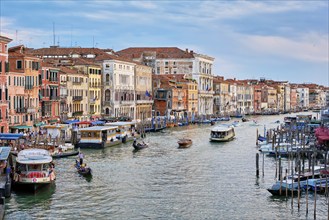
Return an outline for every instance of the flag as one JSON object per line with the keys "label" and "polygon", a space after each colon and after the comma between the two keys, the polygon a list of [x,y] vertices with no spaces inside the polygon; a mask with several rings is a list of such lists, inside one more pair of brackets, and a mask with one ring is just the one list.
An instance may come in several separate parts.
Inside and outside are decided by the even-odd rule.
{"label": "flag", "polygon": [[145,96],[150,97],[150,94],[146,89]]}
{"label": "flag", "polygon": [[152,96],[146,89],[145,96],[149,97],[149,100],[153,99],[152,98]]}

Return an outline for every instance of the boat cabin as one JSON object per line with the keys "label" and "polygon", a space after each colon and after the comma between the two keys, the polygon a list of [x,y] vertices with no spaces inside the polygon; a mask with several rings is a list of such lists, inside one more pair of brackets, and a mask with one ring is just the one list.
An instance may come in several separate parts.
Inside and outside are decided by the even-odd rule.
{"label": "boat cabin", "polygon": [[110,146],[121,143],[120,139],[117,138],[117,133],[118,127],[116,126],[94,126],[92,127],[82,128],[79,130],[81,134],[81,136],[80,140],[77,145],[77,147],[84,148],[103,148],[107,146]]}
{"label": "boat cabin", "polygon": [[113,122],[107,123],[104,125],[111,126],[116,126],[117,128],[116,132],[116,136],[117,138],[122,140],[122,142],[130,141],[133,140],[134,136],[135,138],[137,134],[136,131],[136,123],[134,122],[123,122],[119,121],[121,122]]}
{"label": "boat cabin", "polygon": [[211,130],[210,139],[210,141],[216,141],[220,142],[224,141],[228,141],[232,140],[235,136],[234,126],[227,126],[221,125],[216,127]]}

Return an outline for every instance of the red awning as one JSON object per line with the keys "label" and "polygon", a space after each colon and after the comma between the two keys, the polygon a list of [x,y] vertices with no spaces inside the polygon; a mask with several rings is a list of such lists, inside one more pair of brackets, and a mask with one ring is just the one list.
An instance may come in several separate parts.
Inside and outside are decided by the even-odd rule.
{"label": "red awning", "polygon": [[89,121],[81,121],[76,123],[74,123],[78,125],[83,124],[91,124],[91,122]]}

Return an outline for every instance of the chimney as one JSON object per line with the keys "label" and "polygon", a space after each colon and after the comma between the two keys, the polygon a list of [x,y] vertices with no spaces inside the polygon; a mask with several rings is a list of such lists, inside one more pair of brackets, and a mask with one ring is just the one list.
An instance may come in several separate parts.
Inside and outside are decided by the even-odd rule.
{"label": "chimney", "polygon": [[188,48],[186,48],[186,53],[188,53]]}
{"label": "chimney", "polygon": [[193,54],[193,50],[191,50],[190,53]]}

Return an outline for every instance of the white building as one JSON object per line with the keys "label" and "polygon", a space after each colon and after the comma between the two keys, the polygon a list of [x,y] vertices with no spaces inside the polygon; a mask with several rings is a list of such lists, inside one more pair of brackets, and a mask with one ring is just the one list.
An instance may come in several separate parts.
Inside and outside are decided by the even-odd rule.
{"label": "white building", "polygon": [[309,108],[309,88],[305,87],[299,87],[298,89],[297,87],[298,101],[297,106],[299,106],[301,108]]}

